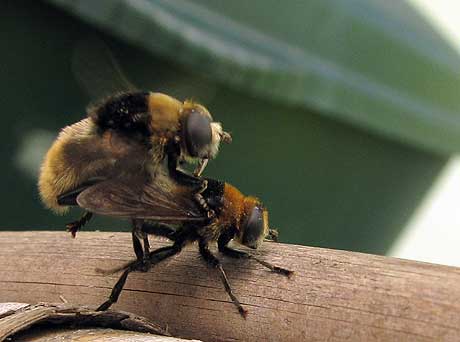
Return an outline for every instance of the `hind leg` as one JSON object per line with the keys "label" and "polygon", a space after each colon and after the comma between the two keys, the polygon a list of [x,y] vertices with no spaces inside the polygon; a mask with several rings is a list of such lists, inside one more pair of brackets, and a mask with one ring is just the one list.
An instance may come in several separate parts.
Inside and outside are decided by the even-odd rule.
{"label": "hind leg", "polygon": [[[112,305],[117,302],[120,295],[126,282],[128,276],[131,272],[136,271],[142,270],[145,265],[144,260],[136,260],[126,265],[124,271],[112,289],[111,293],[108,299],[97,308],[96,311],[104,311],[108,309]],[[148,258],[147,270],[164,260],[177,254],[182,250],[183,244],[179,243],[175,243],[174,245],[160,248],[149,253]]]}

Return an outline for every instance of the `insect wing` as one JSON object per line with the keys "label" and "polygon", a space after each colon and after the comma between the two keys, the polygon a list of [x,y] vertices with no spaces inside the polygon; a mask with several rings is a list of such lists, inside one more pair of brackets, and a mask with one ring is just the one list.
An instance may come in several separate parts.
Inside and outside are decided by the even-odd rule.
{"label": "insect wing", "polygon": [[90,187],[77,196],[77,202],[79,206],[93,213],[108,216],[117,217],[147,219],[149,220],[173,222],[196,221],[201,221],[205,220],[204,214],[198,205],[194,200],[191,192],[177,192],[162,188],[162,186],[154,183],[137,186],[119,181],[110,180],[100,183]]}
{"label": "insect wing", "polygon": [[110,95],[123,92],[137,91],[136,87],[128,80],[106,43],[102,39],[96,38],[88,38],[77,43],[74,49],[72,59],[72,71],[77,81],[81,87],[90,97],[92,101],[98,101]]}

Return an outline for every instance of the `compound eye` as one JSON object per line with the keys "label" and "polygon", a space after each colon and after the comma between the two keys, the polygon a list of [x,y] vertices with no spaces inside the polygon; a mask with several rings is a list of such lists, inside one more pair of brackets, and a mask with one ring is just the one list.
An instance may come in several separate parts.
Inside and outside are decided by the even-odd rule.
{"label": "compound eye", "polygon": [[190,156],[195,157],[206,157],[205,153],[208,147],[212,141],[212,137],[211,122],[210,118],[206,116],[201,114],[197,110],[192,110],[188,116],[185,122],[184,133],[186,146]]}
{"label": "compound eye", "polygon": [[257,206],[252,209],[251,213],[245,223],[244,227],[244,231],[242,241],[243,244],[251,248],[257,248],[264,237],[265,226],[263,209]]}

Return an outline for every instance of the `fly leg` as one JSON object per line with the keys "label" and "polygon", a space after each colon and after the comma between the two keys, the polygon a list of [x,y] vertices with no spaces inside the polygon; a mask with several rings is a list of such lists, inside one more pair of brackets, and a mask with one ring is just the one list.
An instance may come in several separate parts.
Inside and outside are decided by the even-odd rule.
{"label": "fly leg", "polygon": [[[191,230],[183,230],[182,234],[177,231],[177,229],[170,225],[162,223],[157,222],[153,223],[149,223],[142,221],[144,220],[136,219],[133,222],[133,233],[132,237],[133,241],[133,245],[137,260],[144,260],[144,268],[148,271],[149,255],[149,251],[150,247],[148,237],[149,234],[167,238],[173,241],[183,240],[187,239],[187,236],[191,234]],[[140,241],[141,237],[143,240],[143,250]],[[121,270],[117,267],[117,271]]]}
{"label": "fly leg", "polygon": [[224,233],[219,237],[218,242],[218,247],[219,251],[225,255],[233,258],[242,259],[250,259],[254,260],[272,271],[286,276],[291,277],[294,272],[271,264],[252,255],[246,252],[237,250],[227,246],[228,244],[233,237],[233,235]]}
{"label": "fly leg", "polygon": [[[107,301],[106,301],[97,308],[96,311],[104,311],[108,309],[111,305],[117,302],[122,290],[126,282],[128,275],[132,272],[141,270],[144,265],[143,260],[136,260],[124,266],[124,271],[113,288],[111,293]],[[168,258],[173,256],[181,251],[184,244],[185,243],[181,241],[173,244],[175,245],[160,248],[153,251],[148,254],[148,268],[153,266]]]}
{"label": "fly leg", "polygon": [[278,242],[279,237],[279,233],[277,229],[271,228],[268,233],[267,238],[266,236],[265,241]]}
{"label": "fly leg", "polygon": [[[81,184],[76,188],[64,193],[60,194],[57,198],[57,204],[64,206],[78,206],[77,199],[78,195],[84,191],[92,186],[101,182],[106,179],[102,177],[94,177],[89,179],[85,183]],[[66,225],[67,229],[73,235],[71,236],[75,238],[77,232],[91,219],[93,214],[88,211],[86,211],[80,219],[76,221],[70,223]]]}
{"label": "fly leg", "polygon": [[[143,272],[147,272],[149,268],[148,262],[149,252],[149,245],[147,235],[143,236],[140,233],[136,228],[134,224],[132,232],[132,241],[133,247],[136,257],[136,262],[129,261],[131,262],[126,263],[121,266],[109,269],[104,269],[96,268],[96,272],[105,275],[110,275],[129,268],[135,263],[139,264],[138,265],[136,270]],[[140,235],[144,239],[144,246],[142,246]]]}
{"label": "fly leg", "polygon": [[[132,228],[132,234],[133,246],[137,259],[138,260],[144,263],[143,269],[140,271],[146,272],[148,269],[148,257],[150,250],[150,246],[147,233],[143,231],[142,227],[145,225],[144,221],[140,219],[133,219],[132,222],[133,227]],[[141,238],[143,242],[143,247],[141,242]]]}
{"label": "fly leg", "polygon": [[174,169],[174,172],[170,171],[170,174],[181,184],[189,186],[193,188],[194,195],[194,199],[200,206],[205,212],[209,219],[215,217],[215,213],[213,209],[211,209],[202,194],[207,188],[208,184],[208,181],[185,173],[179,169]]}
{"label": "fly leg", "polygon": [[85,212],[81,217],[79,220],[66,224],[67,231],[71,233],[73,238],[75,238],[77,233],[83,226],[89,222],[93,215],[90,211],[86,211]]}
{"label": "fly leg", "polygon": [[193,173],[194,176],[199,177],[200,177],[202,173],[206,167],[209,159],[205,158],[202,159],[201,158],[198,164]]}
{"label": "fly leg", "polygon": [[215,217],[215,213],[213,209],[211,209],[202,194],[207,188],[208,184],[208,181],[185,173],[179,169],[175,169],[174,174],[175,174],[174,178],[180,182],[178,183],[190,186],[194,189],[194,199],[200,206],[204,210],[206,214],[209,219]]}
{"label": "fly leg", "polygon": [[147,233],[146,235],[145,233],[143,237],[144,253],[144,257],[148,256],[150,252],[150,245],[148,237]]}
{"label": "fly leg", "polygon": [[132,234],[132,238],[133,248],[136,255],[137,260],[140,261],[144,260],[144,250],[142,246],[141,242],[137,233],[133,228]]}
{"label": "fly leg", "polygon": [[233,258],[237,258],[241,259],[243,258],[255,260],[255,261],[269,269],[274,272],[277,273],[290,277],[292,276],[294,272],[284,268],[273,265],[270,263],[260,259],[246,252],[242,251],[236,250],[225,245],[222,249],[218,249],[225,255]]}
{"label": "fly leg", "polygon": [[221,279],[226,291],[231,299],[234,305],[237,307],[238,311],[243,318],[246,318],[247,314],[247,310],[243,308],[243,307],[238,299],[234,294],[230,286],[228,279],[224,270],[218,258],[212,254],[208,247],[208,244],[204,241],[200,239],[199,246],[199,250],[201,255],[204,259],[211,267],[216,268],[219,272]]}
{"label": "fly leg", "polygon": [[202,194],[206,189],[208,185],[208,181],[206,180],[202,180],[201,186],[200,186],[194,196],[195,200],[205,211],[208,218],[209,219],[211,219],[215,217],[215,211],[209,207],[209,206],[207,202],[204,198]]}
{"label": "fly leg", "polygon": [[192,175],[187,173],[180,169],[178,157],[180,153],[180,146],[176,143],[171,143],[167,148],[168,164],[167,162],[168,167],[169,175],[179,183],[179,184],[191,187],[194,189],[194,198],[196,202],[200,205],[205,212],[208,218],[212,218],[216,216],[214,210],[209,207],[205,199],[203,198],[202,193],[206,190],[207,186],[207,180],[203,179],[199,176],[204,169],[203,165],[204,161],[200,161],[200,166],[195,170],[195,174]]}
{"label": "fly leg", "polygon": [[150,234],[167,238],[173,241],[177,240],[176,239],[177,233],[176,229],[169,225],[161,223],[154,223],[152,224],[148,223],[144,223],[141,227],[142,232],[146,234]]}

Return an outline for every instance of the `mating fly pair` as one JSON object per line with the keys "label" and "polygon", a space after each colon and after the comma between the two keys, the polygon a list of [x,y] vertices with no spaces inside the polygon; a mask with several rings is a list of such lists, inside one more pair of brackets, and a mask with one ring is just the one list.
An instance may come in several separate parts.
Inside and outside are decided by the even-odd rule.
{"label": "mating fly pair", "polygon": [[[136,260],[116,270],[123,271],[110,296],[98,309],[104,310],[117,301],[129,273],[133,271],[146,271],[156,264],[180,252],[184,246],[197,240],[200,254],[207,263],[218,270],[226,290],[241,315],[245,316],[246,312],[232,291],[220,261],[210,250],[210,244],[217,243],[219,251],[225,255],[236,258],[251,258],[275,272],[289,276],[292,272],[272,265],[245,252],[233,249],[227,245],[232,239],[250,248],[257,248],[270,233],[268,225],[268,212],[258,199],[243,195],[238,189],[224,182],[200,177],[208,160],[216,156],[221,142],[230,142],[231,138],[211,116],[207,109],[200,104],[190,101],[182,102],[165,94],[139,91],[130,88],[107,97],[87,109],[87,118],[63,129],[45,157],[39,177],[39,191],[45,205],[58,213],[65,213],[69,206],[78,206],[87,210],[81,219],[67,226],[73,235],[95,214],[128,219],[132,222],[132,236]],[[148,234],[166,237],[172,241],[173,245],[150,251]],[[96,68],[99,72],[109,65],[113,66],[112,71],[102,76],[121,74],[112,59],[110,63],[101,64]],[[198,162],[193,175],[184,171],[179,166],[185,162]],[[90,87],[92,82],[85,78],[84,84]]]}

